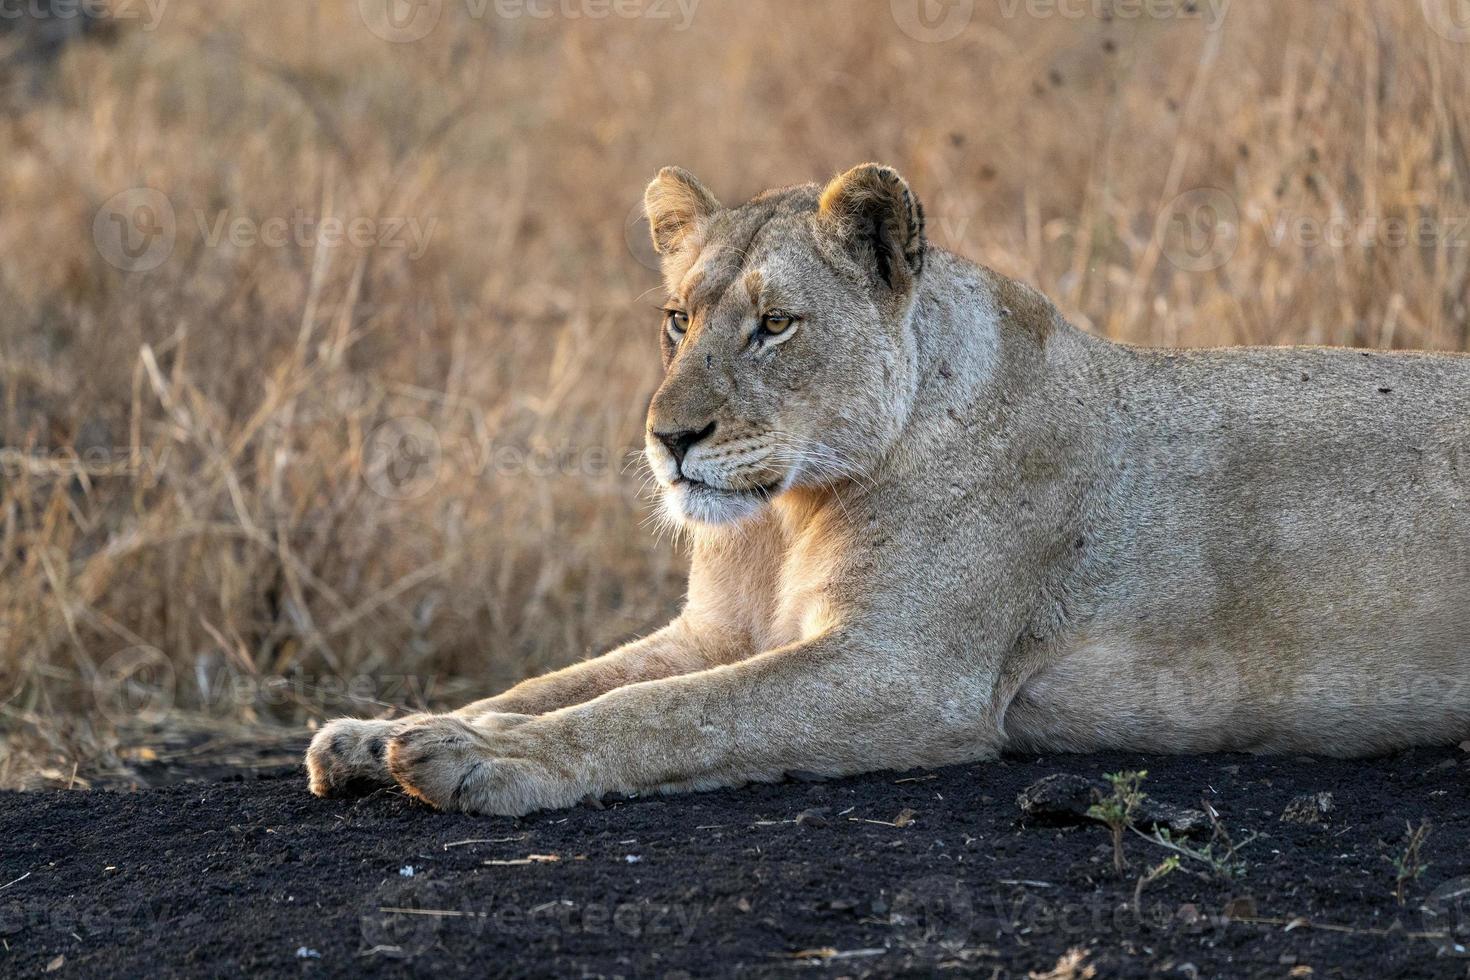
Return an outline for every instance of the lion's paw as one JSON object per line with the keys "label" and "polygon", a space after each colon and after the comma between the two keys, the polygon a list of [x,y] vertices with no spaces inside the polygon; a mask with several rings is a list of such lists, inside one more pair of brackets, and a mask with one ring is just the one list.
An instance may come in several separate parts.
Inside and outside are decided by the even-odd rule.
{"label": "lion's paw", "polygon": [[323,726],[312,739],[306,754],[310,791],[317,796],[342,796],[360,789],[367,789],[393,784],[386,765],[387,740],[394,731],[428,716],[415,716],[393,721],[338,719]]}
{"label": "lion's paw", "polygon": [[504,716],[497,725],[470,724],[456,717],[440,716],[397,730],[387,743],[386,754],[387,771],[407,793],[439,809],[469,813],[518,816],[540,809],[566,805],[580,798],[569,777],[556,775],[556,770],[536,759],[535,740],[522,737],[517,731],[523,716]]}

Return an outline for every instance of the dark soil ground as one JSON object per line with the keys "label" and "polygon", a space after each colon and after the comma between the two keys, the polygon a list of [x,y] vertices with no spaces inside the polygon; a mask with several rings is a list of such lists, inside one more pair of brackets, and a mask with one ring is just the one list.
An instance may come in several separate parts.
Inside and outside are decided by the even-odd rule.
{"label": "dark soil ground", "polygon": [[[1447,748],[1354,762],[1304,758],[1084,756],[1014,759],[929,773],[767,786],[679,797],[630,800],[513,820],[440,815],[391,791],[348,802],[313,799],[295,769],[125,793],[99,790],[0,794],[0,974],[56,976],[302,974],[697,976],[736,974],[928,975],[939,969],[988,977],[1142,977],[1468,977],[1470,932],[1470,754]],[[1109,831],[1096,823],[1022,823],[1016,796],[1044,775],[1148,769],[1145,789],[1157,800],[1195,808],[1207,799],[1238,844],[1243,873],[1228,881],[1192,859],[1134,895],[1139,876],[1169,856],[1159,844],[1126,834],[1127,873],[1114,873]],[[1431,825],[1402,906],[1394,894],[1407,823]],[[1293,797],[1331,792],[1333,808],[1317,824],[1282,820]]]}

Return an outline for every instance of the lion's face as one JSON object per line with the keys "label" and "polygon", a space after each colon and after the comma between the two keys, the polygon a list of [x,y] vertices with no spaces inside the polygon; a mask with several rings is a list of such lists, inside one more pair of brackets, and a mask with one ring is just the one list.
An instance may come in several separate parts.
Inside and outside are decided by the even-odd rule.
{"label": "lion's face", "polygon": [[667,167],[648,188],[647,206],[656,245],[663,257],[667,296],[659,327],[666,375],[648,411],[645,451],[670,516],[680,521],[725,525],[752,515],[776,495],[797,486],[817,486],[864,477],[901,430],[915,382],[908,312],[923,259],[922,211],[896,172],[869,165],[845,173],[822,190],[815,185],[768,193],[738,208],[725,209],[689,174]]}

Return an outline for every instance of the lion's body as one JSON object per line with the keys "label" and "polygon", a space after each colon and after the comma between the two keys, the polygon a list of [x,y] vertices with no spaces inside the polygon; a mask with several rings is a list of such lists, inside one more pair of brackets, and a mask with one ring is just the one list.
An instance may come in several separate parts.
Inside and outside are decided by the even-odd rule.
{"label": "lion's body", "polygon": [[1055,649],[1019,693],[1007,716],[1008,745],[1051,749],[1125,747],[1153,751],[1243,750],[1351,755],[1470,736],[1470,396],[1470,359],[1330,350],[1211,351],[1191,354],[1125,350],[1113,357],[1108,384],[1093,392],[1107,421],[1110,462],[1088,508],[1079,581],[1090,583]]}
{"label": "lion's body", "polygon": [[[1124,747],[1153,751],[1231,749],[1355,754],[1470,734],[1470,358],[1321,349],[1162,351],[1110,345],[1052,319],[1041,346],[1035,326],[993,317],[982,303],[975,322],[952,325],[967,342],[994,345],[1019,374],[999,411],[992,384],[977,380],[959,420],[935,430],[934,446],[956,443],[951,463],[962,479],[917,462],[909,484],[926,491],[904,502],[928,511],[928,524],[908,523],[911,541],[935,541],[966,512],[980,529],[1001,520],[1029,542],[1012,558],[1035,603],[1014,651],[1019,692],[998,687],[995,705],[1008,745],[1043,751]],[[955,562],[968,547],[978,562],[1005,560],[978,535],[952,551]],[[974,614],[985,616],[985,597],[977,596]]]}
{"label": "lion's body", "polygon": [[[510,813],[570,803],[590,793],[730,785],[798,770],[837,774],[978,760],[1006,750],[1239,750],[1361,754],[1470,736],[1470,357],[1320,349],[1168,351],[1119,346],[1074,329],[1037,292],[922,243],[922,211],[892,171],[872,169],[726,211],[686,175],[666,171],[650,190],[650,211],[680,322],[665,341],[668,376],[650,411],[649,456],[673,514],[690,525],[695,548],[687,609],[653,637],[450,715],[393,723],[335,723],[313,745],[313,788],[326,793],[351,776],[382,777],[385,738],[387,774],[439,807]],[[777,334],[750,329],[774,288],[782,298]]]}

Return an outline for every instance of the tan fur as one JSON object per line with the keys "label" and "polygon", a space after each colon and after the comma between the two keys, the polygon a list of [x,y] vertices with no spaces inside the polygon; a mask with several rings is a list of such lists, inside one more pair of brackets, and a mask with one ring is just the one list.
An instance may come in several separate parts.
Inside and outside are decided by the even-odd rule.
{"label": "tan fur", "polygon": [[[922,206],[894,170],[866,164],[828,183],[773,191],[727,210],[687,172],[666,167],[647,191],[671,306],[689,313],[684,334],[664,333],[665,380],[649,406],[647,456],[671,519],[687,531],[694,550],[687,607],[676,621],[648,638],[448,714],[388,722],[334,721],[317,734],[307,758],[314,793],[336,793],[359,781],[392,782],[441,809],[515,815],[607,793],[721,787],[803,771],[834,775],[981,760],[1008,749],[1365,753],[1470,736],[1470,358],[1325,349],[1171,351],[1124,347],[1076,331],[1038,292],[924,243]],[[773,308],[798,318],[779,338],[758,331]],[[700,435],[674,456],[678,433]]]}

